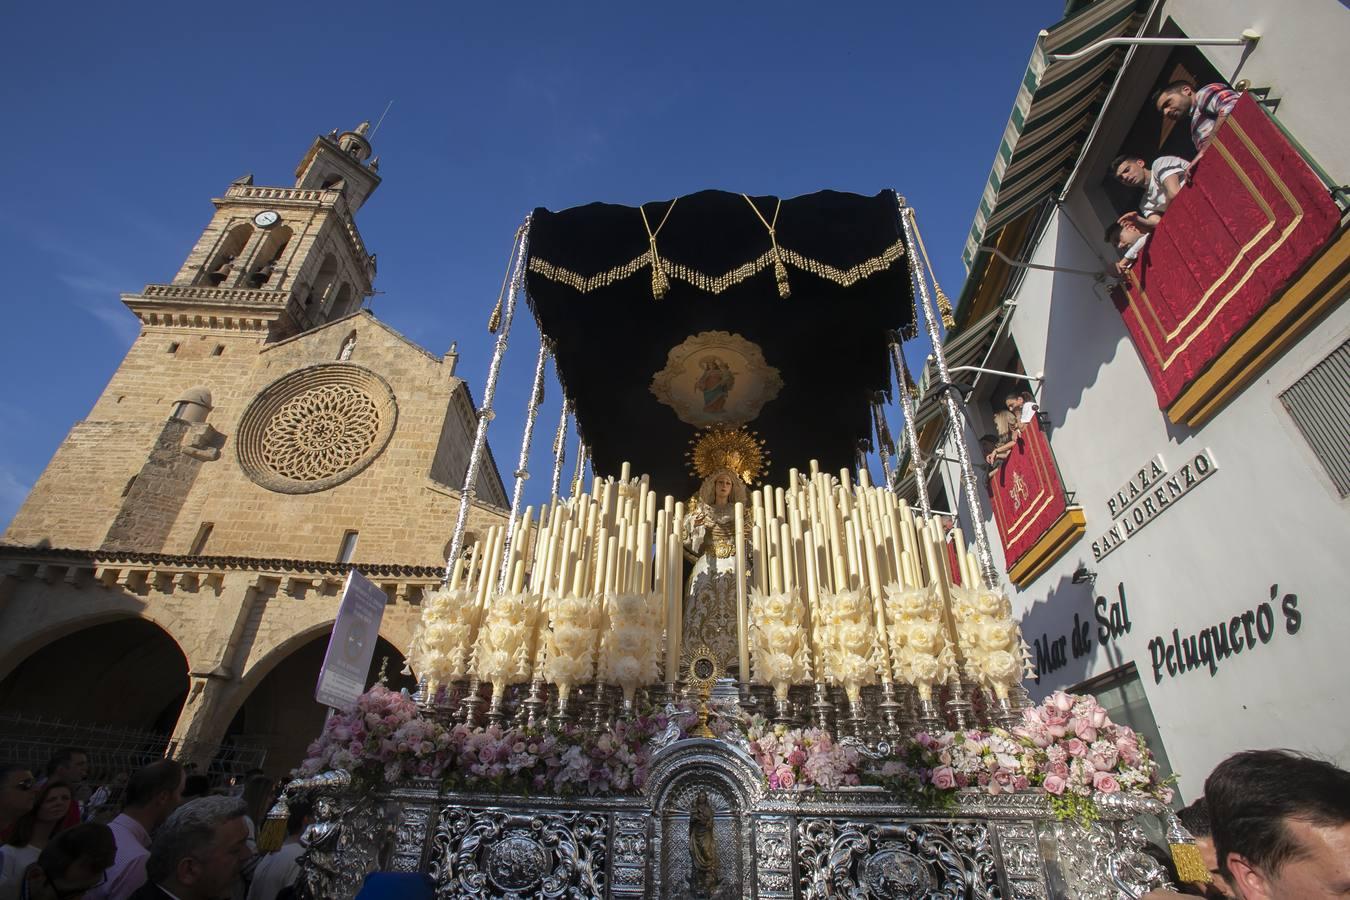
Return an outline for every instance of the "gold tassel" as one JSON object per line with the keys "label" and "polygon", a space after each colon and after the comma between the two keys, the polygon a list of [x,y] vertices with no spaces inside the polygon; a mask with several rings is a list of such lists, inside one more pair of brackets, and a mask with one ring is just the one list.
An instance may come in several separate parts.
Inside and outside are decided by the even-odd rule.
{"label": "gold tassel", "polygon": [[658,301],[664,299],[670,288],[670,282],[662,266],[653,241],[652,246],[652,270],[651,281],[653,297]]}
{"label": "gold tassel", "polygon": [[287,835],[287,829],[289,814],[289,808],[283,794],[272,807],[258,833],[256,841],[258,850],[262,853],[270,853],[279,850],[283,844]]}
{"label": "gold tassel", "polygon": [[788,299],[791,295],[791,291],[786,267],[783,262],[777,247],[775,243],[774,250],[774,271],[778,292],[781,299]]}
{"label": "gold tassel", "polygon": [[1180,881],[1194,883],[1211,883],[1211,876],[1203,862],[1198,847],[1194,844],[1180,843],[1182,844],[1168,844],[1172,857]]}
{"label": "gold tassel", "polygon": [[502,306],[502,301],[500,297],[490,316],[488,324],[489,333],[496,334],[501,324]]}
{"label": "gold tassel", "polygon": [[955,323],[952,306],[950,300],[939,286],[936,290],[936,300],[942,323],[945,329],[949,330],[955,327]]}

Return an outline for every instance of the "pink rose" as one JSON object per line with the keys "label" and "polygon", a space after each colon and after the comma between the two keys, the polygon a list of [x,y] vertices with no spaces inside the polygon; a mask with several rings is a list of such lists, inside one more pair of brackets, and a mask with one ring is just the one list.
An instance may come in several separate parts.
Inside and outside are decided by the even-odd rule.
{"label": "pink rose", "polygon": [[806,762],[807,755],[802,749],[796,749],[787,755],[787,763],[793,766],[800,766]]}
{"label": "pink rose", "polygon": [[1092,725],[1098,729],[1106,727],[1109,721],[1107,714],[1104,708],[1097,706],[1090,712],[1090,720]]}
{"label": "pink rose", "polygon": [[1067,713],[1073,708],[1074,702],[1074,698],[1070,695],[1062,691],[1056,691],[1048,699],[1051,706],[1056,710],[1062,713]]}
{"label": "pink rose", "polygon": [[1064,779],[1056,775],[1051,775],[1046,777],[1043,787],[1046,792],[1057,796],[1062,794],[1066,788],[1066,783]]}
{"label": "pink rose", "polygon": [[1088,749],[1088,745],[1082,740],[1078,738],[1072,738],[1067,743],[1067,751],[1070,756],[1076,758],[1083,758],[1087,755]]}
{"label": "pink rose", "polygon": [[778,788],[784,790],[792,789],[796,783],[795,776],[791,768],[785,765],[780,765],[774,772],[771,777],[771,781],[776,780]]}
{"label": "pink rose", "polygon": [[1107,772],[1098,771],[1093,778],[1093,786],[1097,791],[1108,794],[1120,791],[1120,785],[1112,775]]}
{"label": "pink rose", "polygon": [[1083,740],[1090,742],[1096,740],[1097,736],[1097,729],[1093,726],[1089,720],[1082,718],[1074,718],[1071,723],[1076,735]]}
{"label": "pink rose", "polygon": [[1018,775],[1014,777],[1012,785],[1014,791],[1026,791],[1030,786],[1030,782],[1026,775]]}
{"label": "pink rose", "polygon": [[944,765],[933,770],[930,775],[930,780],[934,787],[941,790],[949,790],[955,788],[956,784],[956,778],[954,770],[949,766]]}
{"label": "pink rose", "polygon": [[1053,763],[1049,766],[1048,773],[1063,779],[1067,779],[1069,774],[1069,768],[1066,762],[1061,761]]}

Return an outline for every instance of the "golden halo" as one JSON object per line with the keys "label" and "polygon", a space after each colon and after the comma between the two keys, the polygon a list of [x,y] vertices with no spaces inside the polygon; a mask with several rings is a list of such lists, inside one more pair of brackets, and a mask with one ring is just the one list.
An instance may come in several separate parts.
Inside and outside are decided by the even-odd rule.
{"label": "golden halo", "polygon": [[691,450],[686,453],[691,471],[698,479],[703,479],[718,469],[727,468],[736,473],[748,487],[758,482],[768,469],[769,453],[756,433],[745,428],[719,424],[702,428],[700,434],[690,441]]}

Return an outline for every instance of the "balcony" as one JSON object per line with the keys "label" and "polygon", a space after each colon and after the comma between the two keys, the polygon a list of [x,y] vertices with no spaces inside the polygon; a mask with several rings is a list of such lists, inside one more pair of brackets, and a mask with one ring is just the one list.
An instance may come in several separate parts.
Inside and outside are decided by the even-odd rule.
{"label": "balcony", "polygon": [[988,485],[995,519],[1004,551],[1009,579],[1020,588],[1034,581],[1086,531],[1086,519],[1081,508],[1069,504],[1050,446],[1037,420],[1033,418],[1024,428],[1011,453],[1001,466],[990,474]]}
{"label": "balcony", "polygon": [[1264,363],[1291,345],[1342,294],[1350,276],[1350,241],[1340,225],[1340,212],[1323,183],[1250,95],[1244,95],[1218,131],[1203,158],[1191,169],[1192,182],[1175,197],[1133,269],[1113,297],[1157,394],[1159,405],[1173,422],[1197,427],[1255,378]]}

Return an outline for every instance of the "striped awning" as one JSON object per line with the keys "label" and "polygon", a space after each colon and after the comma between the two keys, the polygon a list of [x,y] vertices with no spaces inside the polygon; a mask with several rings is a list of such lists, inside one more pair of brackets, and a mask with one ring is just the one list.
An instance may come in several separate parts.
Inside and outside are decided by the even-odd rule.
{"label": "striped awning", "polygon": [[1049,62],[1050,54],[1073,52],[1101,39],[1131,35],[1138,30],[1148,0],[1098,0],[1039,34],[963,251],[963,262],[969,272],[980,246],[1001,227],[1064,186],[1125,54],[1125,47],[1111,48],[1071,62]]}
{"label": "striped awning", "polygon": [[[990,348],[999,324],[1005,315],[1006,308],[1000,305],[983,318],[950,337],[943,345],[949,371],[962,366],[980,366]],[[916,429],[921,430],[931,421],[941,415],[943,407],[941,397],[938,393],[929,391],[928,387],[939,379],[935,367],[931,360],[925,366],[919,385],[922,396],[915,412]],[[958,383],[970,383],[975,376],[968,373],[955,373],[952,380]]]}

